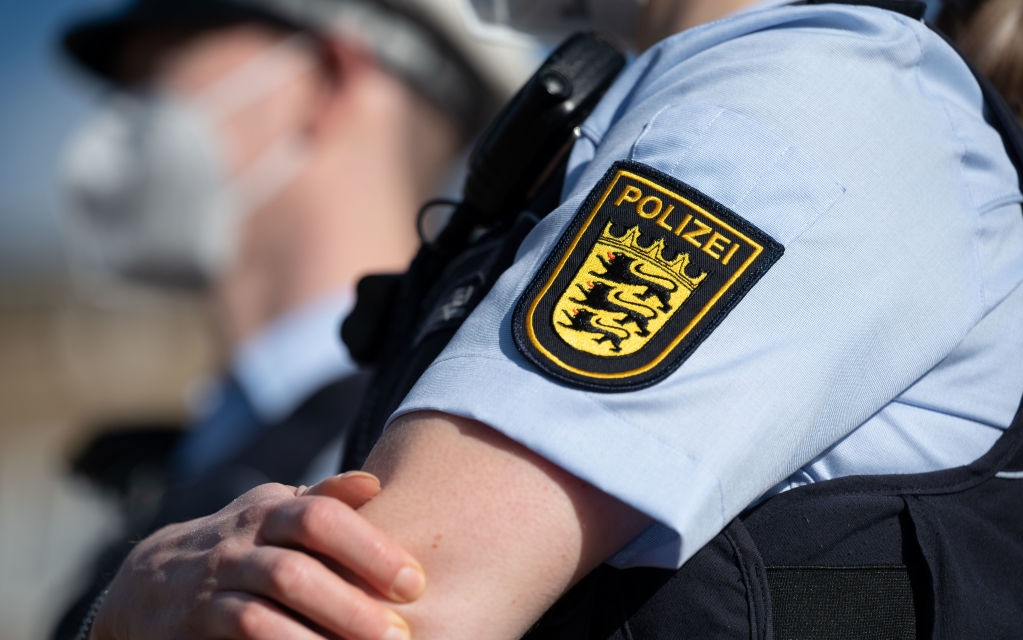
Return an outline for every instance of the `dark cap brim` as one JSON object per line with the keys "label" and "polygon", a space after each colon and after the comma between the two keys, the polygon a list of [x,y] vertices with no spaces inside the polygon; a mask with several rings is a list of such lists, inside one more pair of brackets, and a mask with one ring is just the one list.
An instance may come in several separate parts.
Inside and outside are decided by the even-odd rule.
{"label": "dark cap brim", "polygon": [[236,4],[227,0],[139,0],[119,10],[87,17],[70,24],[64,32],[61,41],[64,50],[77,63],[86,69],[110,81],[117,81],[118,58],[128,38],[142,30],[154,28],[205,28],[247,20],[257,20],[292,28],[302,28],[270,12],[261,11],[258,7]]}

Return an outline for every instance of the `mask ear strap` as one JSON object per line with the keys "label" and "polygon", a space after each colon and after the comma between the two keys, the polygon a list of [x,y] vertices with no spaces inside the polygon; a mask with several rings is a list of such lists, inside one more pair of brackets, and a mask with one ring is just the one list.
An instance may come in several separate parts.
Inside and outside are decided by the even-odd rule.
{"label": "mask ear strap", "polygon": [[215,121],[226,117],[232,113],[247,106],[272,91],[286,84],[315,66],[320,61],[314,43],[308,35],[297,33],[283,39],[235,69],[188,101],[199,106],[208,117]]}
{"label": "mask ear strap", "polygon": [[308,164],[309,151],[299,139],[285,138],[274,142],[265,150],[232,181],[232,188],[239,205],[238,209],[239,215],[243,217],[257,210],[289,185]]}

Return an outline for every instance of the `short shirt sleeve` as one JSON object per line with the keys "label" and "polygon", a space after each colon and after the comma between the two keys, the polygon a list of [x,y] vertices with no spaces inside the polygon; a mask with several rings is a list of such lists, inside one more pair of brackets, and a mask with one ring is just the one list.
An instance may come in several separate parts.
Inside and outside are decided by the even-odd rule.
{"label": "short shirt sleeve", "polygon": [[[707,47],[682,39],[637,61],[588,123],[573,153],[564,201],[529,234],[512,265],[403,402],[397,413],[434,409],[482,421],[647,515],[658,523],[612,559],[615,565],[677,567],[762,494],[861,425],[947,355],[984,313],[981,286],[963,285],[963,278],[979,277],[970,221],[962,214],[962,186],[942,138],[939,111],[893,94],[868,99],[871,115],[849,97],[876,85],[878,71],[867,64],[858,76],[834,77],[833,65],[855,54],[822,40],[820,68],[786,59],[744,66],[750,76],[736,80],[735,62],[793,36],[778,30],[694,64],[681,49]],[[883,143],[897,132],[902,143],[927,159],[907,168],[904,154]],[[586,375],[640,369],[665,352],[649,377]],[[528,322],[534,322],[548,352],[526,346]],[[630,348],[631,365],[599,368]],[[840,37],[842,47],[864,46],[854,38]],[[929,318],[928,332],[920,332],[920,318]],[[842,112],[843,105],[856,103],[856,113]],[[721,74],[707,81],[708,66]]]}

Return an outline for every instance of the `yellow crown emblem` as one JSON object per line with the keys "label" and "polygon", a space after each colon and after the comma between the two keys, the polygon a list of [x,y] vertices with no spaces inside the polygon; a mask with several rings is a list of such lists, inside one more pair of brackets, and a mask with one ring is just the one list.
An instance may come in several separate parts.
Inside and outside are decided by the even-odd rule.
{"label": "yellow crown emblem", "polygon": [[665,247],[665,242],[663,238],[659,238],[647,247],[640,246],[639,240],[642,236],[638,225],[630,228],[621,236],[615,236],[611,231],[613,223],[608,221],[598,242],[603,245],[619,248],[626,253],[645,257],[662,268],[667,276],[677,281],[680,286],[692,291],[708,276],[706,272],[694,277],[687,274],[686,270],[690,264],[690,257],[688,253],[680,253],[671,261],[666,260],[663,255]]}

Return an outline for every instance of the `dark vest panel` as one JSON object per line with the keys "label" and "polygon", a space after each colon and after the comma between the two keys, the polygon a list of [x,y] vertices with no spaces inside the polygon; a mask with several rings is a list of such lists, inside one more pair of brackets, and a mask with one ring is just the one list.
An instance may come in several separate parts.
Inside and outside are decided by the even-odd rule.
{"label": "dark vest panel", "polygon": [[846,477],[803,487],[778,495],[737,518],[678,571],[597,569],[567,595],[525,636],[530,640],[579,639],[638,640],[675,640],[695,638],[807,640],[1019,638],[1023,624],[1023,406],[1011,426],[985,456],[969,466],[926,474]]}

